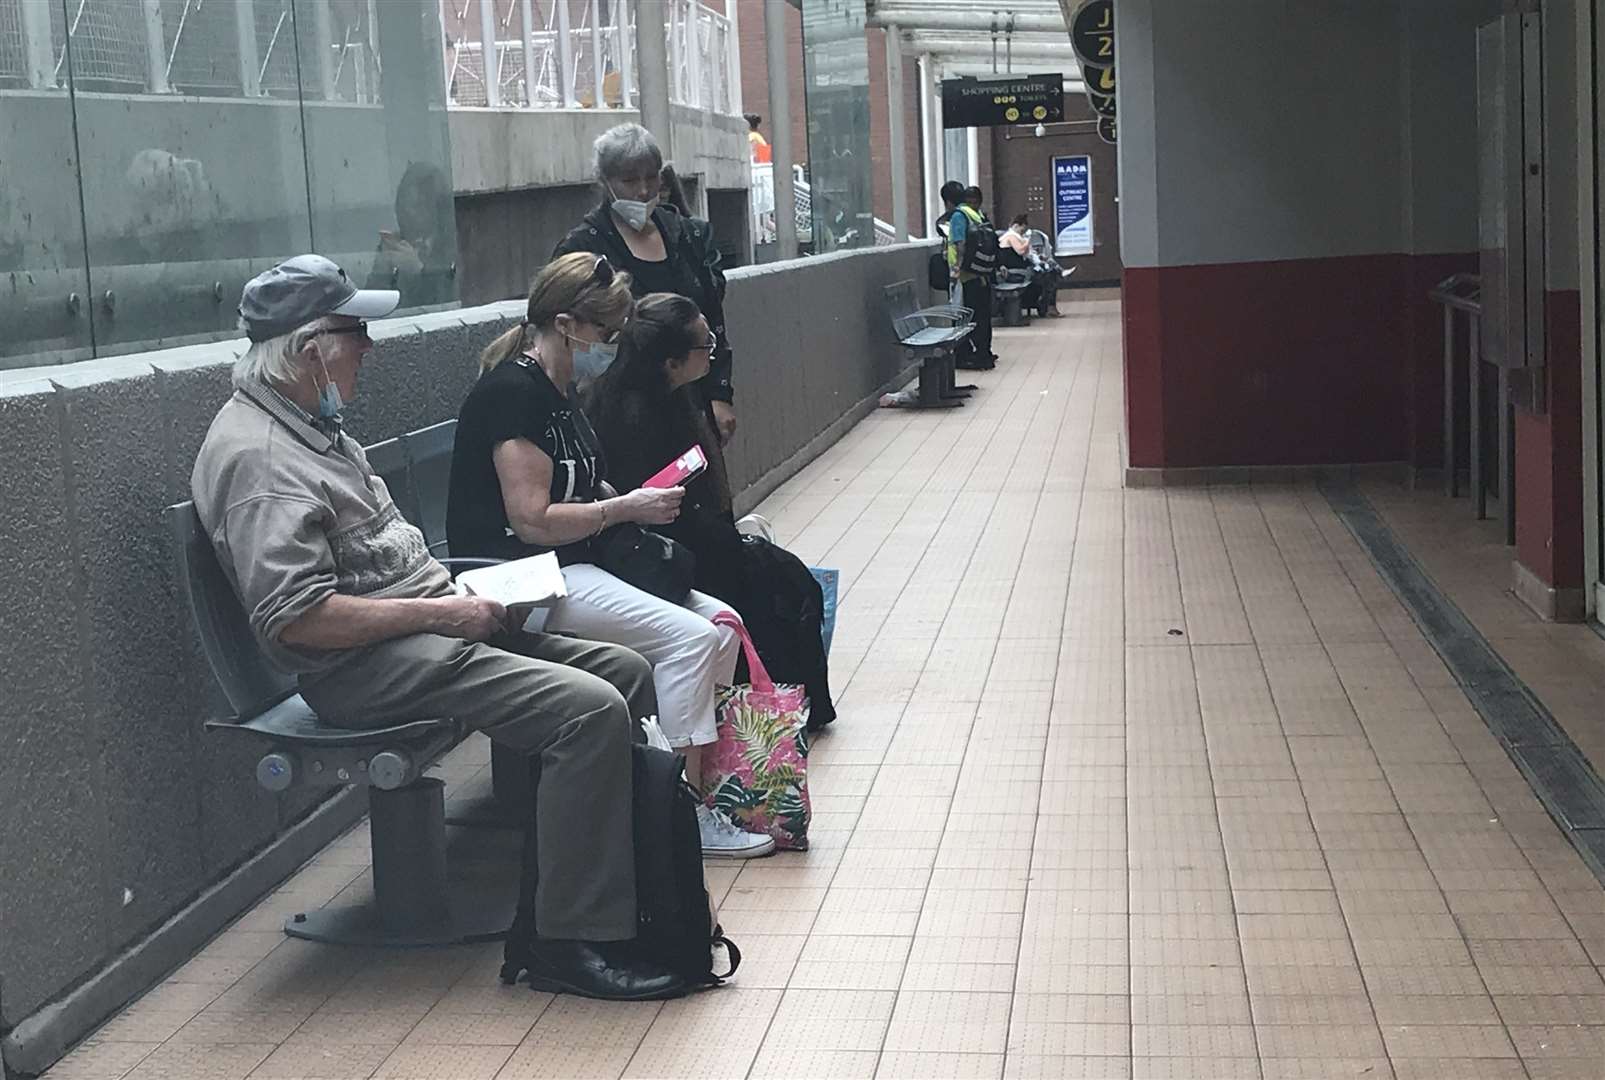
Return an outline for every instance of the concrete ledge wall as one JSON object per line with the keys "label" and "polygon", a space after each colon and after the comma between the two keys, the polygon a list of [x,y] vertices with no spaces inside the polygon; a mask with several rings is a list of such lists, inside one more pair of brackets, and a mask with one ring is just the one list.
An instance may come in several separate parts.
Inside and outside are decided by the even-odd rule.
{"label": "concrete ledge wall", "polygon": [[[212,888],[277,839],[292,838],[315,808],[309,796],[272,796],[254,784],[255,748],[203,735],[202,721],[223,711],[179,600],[159,511],[187,496],[192,458],[227,388],[239,341],[0,375],[0,623],[0,857],[0,1036],[34,1014],[53,1017],[49,1025],[24,1025],[48,1046],[64,1047],[181,957],[131,949],[182,911],[193,941],[221,928],[250,898],[242,888],[236,905],[219,903]],[[734,271],[727,299],[742,428],[730,456],[737,490],[790,475],[903,367],[880,297],[884,284],[924,276],[925,245],[904,246]],[[470,385],[479,348],[523,314],[522,302],[375,323],[376,353],[364,367],[361,397],[349,410],[348,429],[367,443],[452,417]],[[40,1010],[98,975],[98,985],[124,988],[74,1009]],[[19,1046],[20,1029],[4,1048],[12,1069],[39,1068],[38,1047]],[[125,967],[144,964],[139,980]]]}

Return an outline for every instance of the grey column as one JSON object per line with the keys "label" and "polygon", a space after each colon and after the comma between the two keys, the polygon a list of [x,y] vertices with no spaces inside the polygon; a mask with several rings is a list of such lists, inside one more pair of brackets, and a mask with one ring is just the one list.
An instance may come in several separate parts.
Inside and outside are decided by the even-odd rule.
{"label": "grey column", "polygon": [[143,0],[142,9],[149,68],[147,84],[151,94],[162,94],[170,92],[167,74],[167,60],[163,19],[160,0]]}
{"label": "grey column", "polygon": [[51,89],[57,86],[50,14],[51,10],[50,0],[20,0],[20,13],[27,76],[30,87],[36,89]]}
{"label": "grey column", "polygon": [[525,92],[523,104],[529,107],[535,106],[536,102],[537,74],[534,57],[533,36],[536,31],[536,24],[531,0],[520,0],[521,50],[522,54]]}
{"label": "grey column", "polygon": [[793,176],[789,70],[786,42],[786,0],[764,0],[765,45],[767,65],[775,206],[777,256],[781,259],[796,258],[798,253]]}
{"label": "grey column", "polygon": [[906,164],[906,131],[903,58],[900,31],[894,27],[886,30],[887,93],[891,166],[890,170],[892,190],[892,221],[896,243],[905,242],[909,236]]}
{"label": "grey column", "polygon": [[493,107],[500,105],[500,87],[499,56],[497,45],[496,13],[492,0],[480,0],[479,6],[483,80],[488,106]]}
{"label": "grey column", "polygon": [[668,71],[668,52],[663,3],[651,1],[643,3],[637,1],[637,55],[639,66],[639,91],[641,122],[656,137],[665,159],[673,157]]}

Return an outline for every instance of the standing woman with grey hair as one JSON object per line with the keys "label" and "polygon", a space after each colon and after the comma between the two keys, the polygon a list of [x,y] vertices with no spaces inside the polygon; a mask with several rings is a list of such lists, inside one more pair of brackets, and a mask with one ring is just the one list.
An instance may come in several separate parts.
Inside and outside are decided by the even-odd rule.
{"label": "standing woman with grey hair", "polygon": [[720,445],[728,444],[736,429],[732,381],[733,357],[726,330],[723,308],[725,282],[707,221],[682,215],[663,205],[660,192],[664,159],[655,137],[638,123],[625,123],[610,129],[594,141],[595,169],[603,200],[558,244],[553,257],[582,250],[607,257],[612,264],[630,275],[636,299],[658,292],[675,293],[695,302],[718,341],[707,373],[693,387],[718,434]]}

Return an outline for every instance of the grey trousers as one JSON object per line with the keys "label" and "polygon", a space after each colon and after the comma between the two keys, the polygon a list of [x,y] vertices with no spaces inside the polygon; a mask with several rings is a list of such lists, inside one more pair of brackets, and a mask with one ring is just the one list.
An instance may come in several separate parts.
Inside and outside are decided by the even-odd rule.
{"label": "grey trousers", "polygon": [[635,936],[636,910],[632,828],[631,745],[636,718],[657,713],[651,667],[641,656],[623,647],[546,634],[514,633],[480,644],[436,635],[414,635],[358,650],[335,670],[302,682],[302,696],[325,722],[358,728],[383,726],[414,718],[452,716],[504,745],[539,758],[541,773],[536,806],[539,860],[535,915],[543,937],[596,941],[625,940]]}

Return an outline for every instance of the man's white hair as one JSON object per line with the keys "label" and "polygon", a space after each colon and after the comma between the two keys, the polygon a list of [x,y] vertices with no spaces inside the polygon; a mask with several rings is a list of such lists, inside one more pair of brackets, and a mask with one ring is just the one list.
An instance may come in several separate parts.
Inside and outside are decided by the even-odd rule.
{"label": "man's white hair", "polygon": [[234,366],[234,381],[239,382],[259,382],[280,386],[295,383],[301,372],[299,354],[311,338],[331,325],[330,318],[322,317],[291,332],[258,342],[253,342]]}

